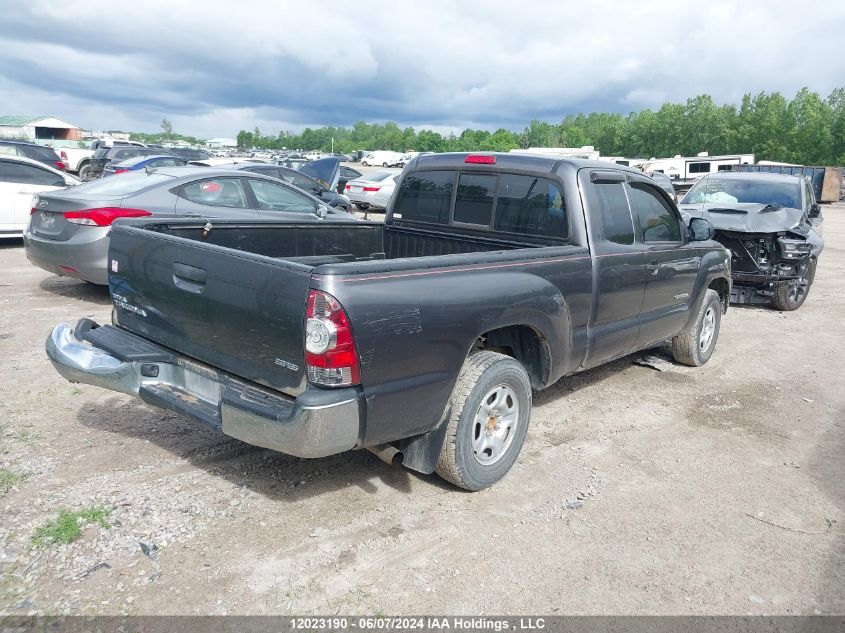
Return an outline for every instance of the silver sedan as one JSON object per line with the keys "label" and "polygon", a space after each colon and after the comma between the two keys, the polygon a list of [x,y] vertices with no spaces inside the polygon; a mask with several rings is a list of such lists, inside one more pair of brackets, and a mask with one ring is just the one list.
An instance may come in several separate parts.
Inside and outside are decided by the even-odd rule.
{"label": "silver sedan", "polygon": [[389,201],[394,192],[401,169],[387,169],[374,172],[366,173],[357,179],[351,180],[345,186],[344,194],[361,210],[367,210],[371,208],[383,209],[387,207]]}
{"label": "silver sedan", "polygon": [[31,263],[53,273],[104,285],[108,283],[108,237],[112,223],[118,219],[151,216],[169,216],[174,217],[268,219],[296,222],[333,221],[358,221],[354,216],[331,208],[313,196],[280,180],[258,174],[202,167],[173,167],[127,173],[83,184],[71,189],[41,194],[33,200],[33,212],[24,234],[25,252]]}

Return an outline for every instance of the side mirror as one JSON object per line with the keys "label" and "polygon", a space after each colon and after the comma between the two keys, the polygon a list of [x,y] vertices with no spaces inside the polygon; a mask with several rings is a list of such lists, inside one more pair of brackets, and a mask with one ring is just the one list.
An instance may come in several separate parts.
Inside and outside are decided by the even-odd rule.
{"label": "side mirror", "polygon": [[704,241],[712,239],[715,233],[714,228],[710,221],[704,218],[692,218],[689,223],[689,227],[690,241]]}
{"label": "side mirror", "polygon": [[821,208],[819,203],[813,203],[810,207],[808,215],[811,218],[816,218],[820,216],[821,212]]}
{"label": "side mirror", "polygon": [[319,204],[316,208],[315,212],[318,218],[322,220],[326,218],[328,214],[328,209],[324,204]]}

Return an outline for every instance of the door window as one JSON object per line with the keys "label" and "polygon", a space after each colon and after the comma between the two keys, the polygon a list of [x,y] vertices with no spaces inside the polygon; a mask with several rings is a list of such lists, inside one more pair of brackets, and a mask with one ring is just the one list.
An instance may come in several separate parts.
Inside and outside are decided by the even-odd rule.
{"label": "door window", "polygon": [[27,184],[47,186],[66,186],[63,178],[44,169],[39,168],[32,165],[4,161],[0,161],[0,181]]}
{"label": "door window", "polygon": [[634,243],[634,225],[623,183],[619,182],[603,182],[592,184],[587,190],[591,209],[598,208],[601,224],[598,238],[618,244],[630,245]]}
{"label": "door window", "polygon": [[630,187],[631,199],[631,205],[639,226],[639,234],[642,242],[681,242],[681,234],[679,221],[669,205],[656,190],[643,183],[633,182]]}
{"label": "door window", "polygon": [[258,209],[285,212],[308,213],[314,213],[316,204],[313,200],[289,188],[265,180],[249,179],[249,185],[258,202]]}
{"label": "door window", "polygon": [[235,208],[246,208],[245,195],[239,178],[215,178],[194,182],[184,186],[179,196],[199,204]]}

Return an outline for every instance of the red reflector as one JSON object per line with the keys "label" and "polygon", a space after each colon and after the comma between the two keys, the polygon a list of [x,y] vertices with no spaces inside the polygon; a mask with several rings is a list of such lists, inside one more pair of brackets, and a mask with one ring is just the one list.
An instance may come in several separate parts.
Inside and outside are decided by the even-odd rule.
{"label": "red reflector", "polygon": [[495,164],[496,160],[495,156],[489,155],[467,155],[464,162],[470,164]]}
{"label": "red reflector", "polygon": [[107,208],[98,208],[75,211],[70,211],[64,212],[64,216],[69,222],[77,224],[93,226],[110,226],[116,219],[125,218],[143,217],[152,215],[149,211],[138,209],[105,207]]}
{"label": "red reflector", "polygon": [[379,191],[381,187],[380,186],[376,187],[368,187],[367,186],[363,187],[363,192],[375,192]]}
{"label": "red reflector", "polygon": [[64,163],[60,161],[55,161],[56,168],[63,171],[66,168]]}

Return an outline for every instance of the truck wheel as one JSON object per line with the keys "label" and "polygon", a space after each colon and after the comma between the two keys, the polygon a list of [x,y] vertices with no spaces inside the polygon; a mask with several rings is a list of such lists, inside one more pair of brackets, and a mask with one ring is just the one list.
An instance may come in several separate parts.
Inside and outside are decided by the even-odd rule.
{"label": "truck wheel", "polygon": [[707,289],[704,298],[696,319],[689,328],[671,340],[673,358],[679,363],[691,366],[701,366],[709,360],[714,350],[719,333],[722,309],[720,297],[715,290]]}
{"label": "truck wheel", "polygon": [[532,401],[530,380],[524,367],[513,358],[496,352],[482,351],[470,355],[464,363],[453,391],[451,413],[443,446],[435,469],[438,475],[459,487],[473,491],[481,490],[499,481],[512,467],[523,445],[529,425]]}
{"label": "truck wheel", "polygon": [[772,306],[778,310],[783,311],[794,311],[801,307],[806,299],[814,279],[816,264],[816,259],[812,258],[807,263],[799,279],[778,283],[772,298]]}
{"label": "truck wheel", "polygon": [[89,163],[85,163],[79,167],[78,175],[81,180],[86,181],[90,176],[91,167]]}

